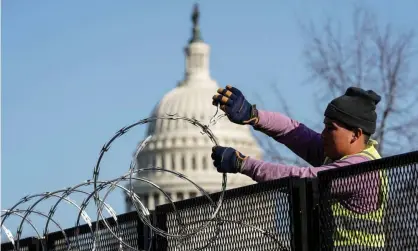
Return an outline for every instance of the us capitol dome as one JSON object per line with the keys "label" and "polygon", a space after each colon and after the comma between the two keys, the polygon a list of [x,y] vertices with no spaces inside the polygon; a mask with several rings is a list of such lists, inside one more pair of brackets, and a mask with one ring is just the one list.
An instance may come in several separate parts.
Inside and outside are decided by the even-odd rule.
{"label": "us capitol dome", "polygon": [[[164,116],[168,114],[174,114],[190,118],[194,118],[209,126],[221,146],[232,146],[244,154],[260,159],[262,158],[262,151],[252,134],[249,126],[237,125],[231,122],[225,117],[221,118],[215,125],[209,125],[210,120],[216,112],[217,108],[211,104],[212,97],[220,86],[215,80],[211,78],[209,65],[210,51],[210,46],[203,41],[199,27],[199,12],[196,5],[192,17],[193,23],[192,36],[185,50],[185,75],[183,80],[179,82],[177,86],[166,94],[154,108],[151,116]],[[217,172],[210,155],[213,144],[209,138],[201,133],[201,129],[183,120],[164,120],[160,119],[148,124],[146,137],[153,135],[144,149],[134,155],[138,168],[153,167],[159,167],[181,173],[210,193],[221,192],[222,174]],[[168,172],[161,172],[151,171],[141,173],[140,177],[151,181],[159,186],[175,201],[186,199],[201,195],[200,191],[192,184]],[[145,182],[132,180],[133,191],[138,194],[145,206],[152,210],[158,205],[169,202],[163,193]],[[256,183],[250,178],[241,174],[227,175],[227,190]],[[127,211],[135,210],[129,197],[125,197]],[[218,115],[224,114],[219,108]]]}

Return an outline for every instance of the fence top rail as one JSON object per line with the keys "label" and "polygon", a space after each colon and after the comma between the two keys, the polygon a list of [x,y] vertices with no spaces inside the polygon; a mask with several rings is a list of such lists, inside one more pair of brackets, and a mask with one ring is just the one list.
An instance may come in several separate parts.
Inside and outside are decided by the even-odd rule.
{"label": "fence top rail", "polygon": [[317,176],[319,180],[329,180],[339,178],[343,178],[355,175],[359,175],[364,173],[376,171],[386,169],[390,169],[395,168],[400,166],[404,166],[418,163],[418,151],[414,151],[406,153],[387,157],[375,160],[360,163],[342,167],[328,170],[320,171]]}
{"label": "fence top rail", "polygon": [[[88,233],[91,231],[87,223],[82,225],[76,226],[69,228],[64,229],[65,234],[70,238],[77,235],[77,233],[80,235]],[[120,224],[126,223],[138,218],[136,211],[132,211],[124,214],[117,215],[117,223]],[[63,234],[60,230],[53,232],[49,232],[46,237],[46,240],[50,239],[57,240],[63,238]],[[38,239],[37,237],[28,237],[20,240],[20,246],[26,246],[32,244],[33,240]],[[104,219],[106,220],[110,226],[116,226],[116,222],[113,217],[109,217]],[[1,247],[7,249],[12,247],[12,242],[5,242],[1,243]],[[99,230],[103,229],[107,229],[102,218],[99,222]],[[96,221],[92,223],[93,231],[96,231]]]}
{"label": "fence top rail", "polygon": [[[36,241],[40,240],[36,237],[26,237],[28,238],[21,239],[19,240],[19,244],[20,248],[27,247],[33,245]],[[2,243],[1,244],[1,248],[0,250],[13,250],[13,244],[10,242],[4,242]],[[17,242],[16,240],[15,243]]]}
{"label": "fence top rail", "polygon": [[[224,194],[224,200],[228,200],[232,199],[246,196],[262,192],[266,192],[279,189],[285,192],[289,192],[290,181],[294,179],[292,176],[285,178],[269,181],[231,189],[227,189]],[[196,197],[178,201],[174,203],[176,210],[182,210],[190,208],[209,204],[210,202],[206,196],[202,195]],[[159,213],[169,213],[175,211],[171,203],[166,203],[168,204],[163,204],[156,207],[155,211]],[[215,204],[221,195],[223,192],[215,192],[217,193],[208,194]]]}

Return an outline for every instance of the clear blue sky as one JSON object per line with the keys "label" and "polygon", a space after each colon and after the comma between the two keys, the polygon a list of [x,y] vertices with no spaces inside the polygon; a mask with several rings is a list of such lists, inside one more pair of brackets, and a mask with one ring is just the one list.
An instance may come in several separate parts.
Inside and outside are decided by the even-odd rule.
{"label": "clear blue sky", "polygon": [[[118,129],[135,121],[149,116],[152,109],[167,91],[172,89],[183,76],[184,62],[183,49],[190,36],[191,25],[190,16],[194,1],[141,1],[135,0],[113,1],[107,0],[85,1],[78,0],[66,1],[47,0],[41,1],[24,1],[2,0],[2,122],[1,209],[9,208],[25,195],[60,189],[90,179],[102,145],[109,140]],[[253,92],[266,93],[269,83],[278,82],[297,119],[306,119],[307,124],[318,119],[309,115],[305,112],[312,107],[311,89],[300,85],[308,76],[302,56],[303,41],[297,21],[322,22],[328,15],[340,21],[345,27],[351,23],[351,8],[356,1],[290,1],[264,0],[262,5],[247,1],[219,1],[200,1],[201,11],[201,27],[204,40],[211,45],[211,73],[220,85],[232,84],[243,90],[250,99],[254,100]],[[114,144],[103,160],[100,178],[107,179],[121,175],[128,169],[132,153],[139,140],[143,139],[145,126],[132,131]],[[414,27],[418,22],[418,2],[414,1],[361,1],[373,10],[381,21],[393,23],[397,28]],[[65,227],[73,226],[77,212],[69,206],[61,206],[57,213],[59,222]],[[123,213],[126,208],[118,190],[109,201],[117,213]],[[265,108],[277,107],[274,96],[266,95]]]}

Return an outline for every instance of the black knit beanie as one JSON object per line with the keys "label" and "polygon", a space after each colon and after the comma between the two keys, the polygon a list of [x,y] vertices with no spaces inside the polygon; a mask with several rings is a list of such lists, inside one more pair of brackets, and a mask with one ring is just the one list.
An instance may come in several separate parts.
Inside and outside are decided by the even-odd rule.
{"label": "black knit beanie", "polygon": [[371,90],[366,91],[360,88],[354,87],[350,87],[346,90],[345,94],[331,101],[326,108],[324,115],[330,119],[339,121],[351,127],[357,128],[361,128],[365,133],[370,135],[374,133],[376,129],[376,125],[377,115],[375,111],[376,110],[376,106],[380,101],[382,97]]}

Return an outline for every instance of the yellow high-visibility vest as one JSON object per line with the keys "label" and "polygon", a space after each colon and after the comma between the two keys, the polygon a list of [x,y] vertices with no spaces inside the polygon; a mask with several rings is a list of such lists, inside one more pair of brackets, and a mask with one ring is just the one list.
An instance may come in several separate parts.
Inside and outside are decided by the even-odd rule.
{"label": "yellow high-visibility vest", "polygon": [[[383,170],[379,170],[379,176],[380,180],[379,189],[379,208],[375,211],[363,214],[351,211],[338,202],[335,203],[331,206],[336,228],[333,234],[333,238],[334,246],[358,246],[367,248],[367,250],[379,250],[385,246],[384,219],[384,211],[386,207],[387,191],[388,182],[386,172]],[[367,145],[366,149],[359,153],[343,157],[342,159],[355,155],[361,155],[367,157],[372,160],[382,158],[373,145],[377,144],[375,140],[370,140]],[[367,189],[367,184],[357,184],[360,186],[364,185],[364,189]],[[330,159],[326,159],[324,163],[329,163]]]}

